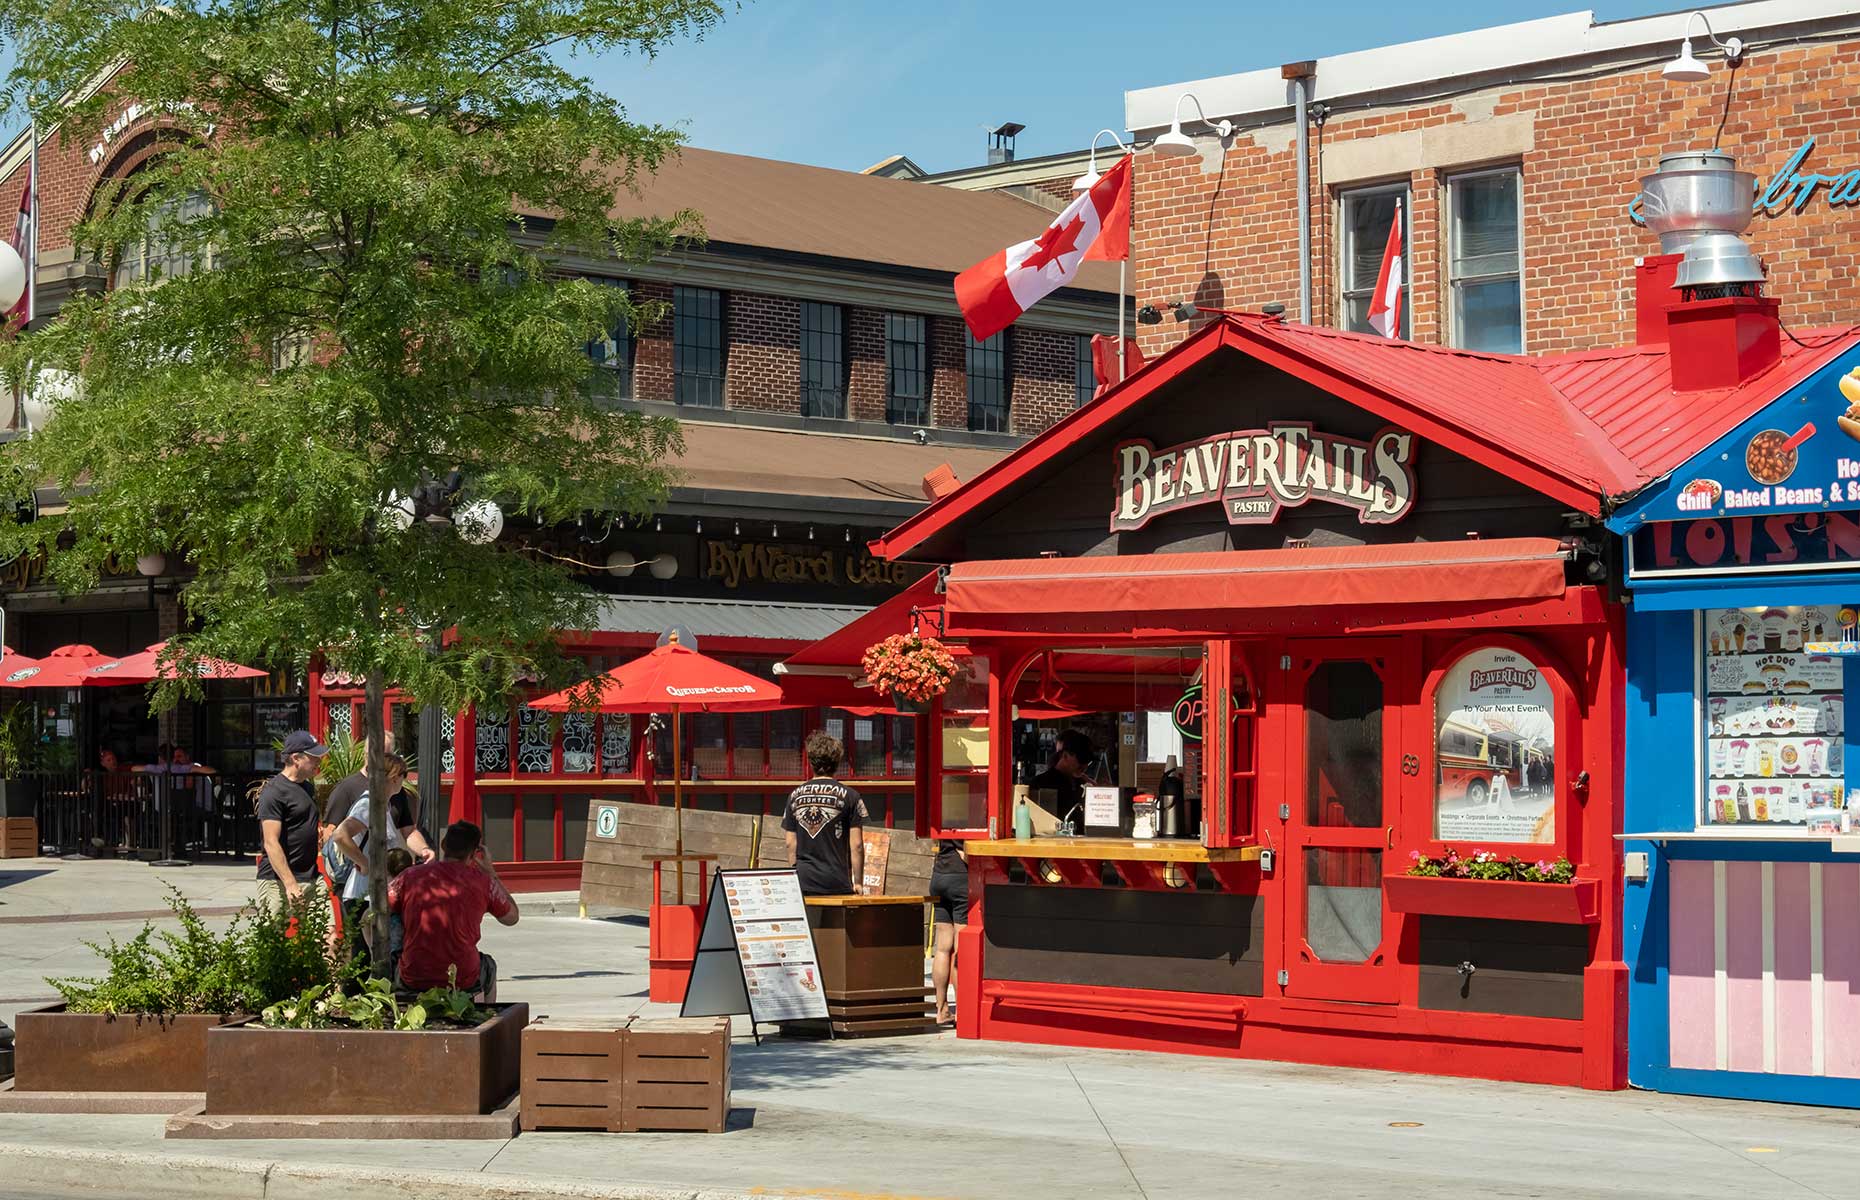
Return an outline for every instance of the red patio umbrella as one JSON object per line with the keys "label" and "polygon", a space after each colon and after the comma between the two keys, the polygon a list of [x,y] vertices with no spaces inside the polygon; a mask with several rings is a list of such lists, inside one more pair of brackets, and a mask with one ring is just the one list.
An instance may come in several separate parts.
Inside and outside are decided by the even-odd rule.
{"label": "red patio umbrella", "polygon": [[[670,712],[672,716],[676,853],[682,856],[682,775],[680,717],[683,711],[763,711],[786,707],[779,686],[708,657],[680,643],[675,632],[668,642],[643,656],[611,670],[597,679],[531,701],[529,707],[546,712],[595,711],[606,713],[643,713]],[[683,882],[681,861],[678,870],[681,903]]]}
{"label": "red patio umbrella", "polygon": [[23,688],[37,685],[30,681],[43,672],[41,660],[35,659],[13,652],[8,652],[0,662],[0,687]]}
{"label": "red patio umbrella", "polygon": [[[114,686],[178,679],[181,673],[172,659],[163,661],[162,653],[168,642],[154,643],[142,652],[119,659],[100,662],[83,672],[83,683],[92,686]],[[213,658],[201,658],[190,665],[197,678],[213,680],[263,678],[268,672]]]}
{"label": "red patio umbrella", "polygon": [[107,660],[109,656],[101,654],[93,647],[85,644],[72,644],[57,648],[44,658],[31,666],[7,667],[0,671],[0,686],[20,688],[71,688],[84,686],[84,673],[91,667]]}

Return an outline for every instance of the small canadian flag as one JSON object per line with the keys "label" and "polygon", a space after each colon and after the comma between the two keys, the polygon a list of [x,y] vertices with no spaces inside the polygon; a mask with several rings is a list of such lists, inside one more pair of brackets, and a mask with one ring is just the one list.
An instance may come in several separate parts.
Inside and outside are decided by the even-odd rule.
{"label": "small canadian flag", "polygon": [[1116,260],[1128,258],[1131,162],[1128,155],[1103,174],[1095,185],[1075,198],[1038,237],[1010,246],[962,272],[955,280],[956,298],[972,334],[981,341],[1010,326],[1025,312],[1054,291],[1071,283],[1085,259]]}
{"label": "small canadian flag", "polygon": [[1380,269],[1368,313],[1367,322],[1373,330],[1383,336],[1393,338],[1401,336],[1401,324],[1403,259],[1401,202],[1398,200]]}

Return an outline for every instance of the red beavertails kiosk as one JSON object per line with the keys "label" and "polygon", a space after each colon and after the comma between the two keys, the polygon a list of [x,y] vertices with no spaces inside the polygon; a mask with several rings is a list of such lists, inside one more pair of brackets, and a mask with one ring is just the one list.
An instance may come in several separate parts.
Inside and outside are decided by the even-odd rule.
{"label": "red beavertails kiosk", "polygon": [[[872,545],[883,556],[944,569],[860,624],[864,634],[915,619],[962,651],[963,675],[931,709],[920,762],[919,833],[967,842],[972,907],[957,940],[961,1037],[1192,1052],[1611,1088],[1625,1085],[1625,993],[1620,904],[1621,609],[1608,595],[1613,553],[1595,518],[1641,475],[1530,360],[1411,344],[1227,315]],[[1572,867],[1573,881],[1552,883],[1421,877],[1410,868],[1449,853]]]}

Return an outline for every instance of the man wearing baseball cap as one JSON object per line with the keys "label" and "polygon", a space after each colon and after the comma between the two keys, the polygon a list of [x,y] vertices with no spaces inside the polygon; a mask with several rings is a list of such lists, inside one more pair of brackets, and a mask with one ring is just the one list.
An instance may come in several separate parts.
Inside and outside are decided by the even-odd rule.
{"label": "man wearing baseball cap", "polygon": [[282,750],[283,770],[264,784],[256,803],[264,852],[257,869],[260,905],[298,903],[317,878],[318,824],[313,782],[328,748],[307,731],[297,730],[285,737]]}

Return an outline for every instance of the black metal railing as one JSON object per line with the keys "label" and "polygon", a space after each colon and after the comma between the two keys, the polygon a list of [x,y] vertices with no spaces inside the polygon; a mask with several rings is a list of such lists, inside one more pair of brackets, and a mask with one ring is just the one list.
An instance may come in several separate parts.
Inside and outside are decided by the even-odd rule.
{"label": "black metal railing", "polygon": [[85,771],[68,773],[32,773],[25,782],[38,784],[37,809],[41,845],[63,855],[138,858],[151,861],[233,860],[256,855],[260,838],[249,790],[262,776]]}

